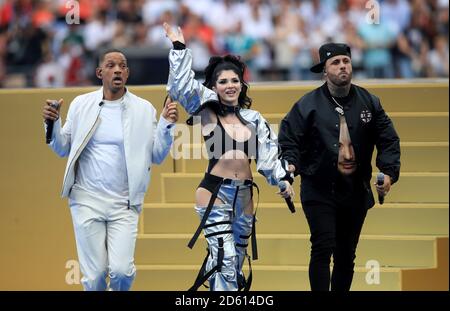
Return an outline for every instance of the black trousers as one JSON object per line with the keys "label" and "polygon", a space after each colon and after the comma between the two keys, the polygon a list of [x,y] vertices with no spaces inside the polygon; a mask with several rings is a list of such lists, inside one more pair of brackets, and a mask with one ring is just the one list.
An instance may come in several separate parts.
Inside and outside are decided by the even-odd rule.
{"label": "black trousers", "polygon": [[336,291],[349,291],[353,280],[355,254],[360,234],[367,212],[360,200],[352,202],[342,203],[303,202],[303,209],[309,225],[311,234],[311,256],[309,266],[309,275],[311,291],[330,291],[330,264],[331,256],[333,256],[333,268],[331,276],[331,290]]}

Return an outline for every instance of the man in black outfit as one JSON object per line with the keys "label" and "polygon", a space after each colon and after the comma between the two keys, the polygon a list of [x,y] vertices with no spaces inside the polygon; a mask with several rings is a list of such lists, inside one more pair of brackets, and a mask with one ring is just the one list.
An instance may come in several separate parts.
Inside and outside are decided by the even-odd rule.
{"label": "man in black outfit", "polygon": [[[384,175],[384,184],[376,187],[379,195],[384,196],[398,179],[400,170],[400,149],[399,138],[390,119],[382,108],[379,98],[371,94],[365,89],[351,83],[352,75],[351,52],[349,47],[344,44],[327,43],[319,48],[320,63],[312,67],[311,71],[318,73],[322,72],[326,82],[320,87],[303,96],[293,107],[281,122],[279,138],[283,157],[289,162],[291,171],[301,175],[301,202],[310,228],[312,245],[309,272],[311,290],[329,291],[331,282],[331,291],[349,291],[353,277],[356,248],[367,211],[375,203],[370,184],[372,173],[371,160],[375,145],[377,149],[376,165]],[[333,255],[334,266],[330,281],[330,261]]]}

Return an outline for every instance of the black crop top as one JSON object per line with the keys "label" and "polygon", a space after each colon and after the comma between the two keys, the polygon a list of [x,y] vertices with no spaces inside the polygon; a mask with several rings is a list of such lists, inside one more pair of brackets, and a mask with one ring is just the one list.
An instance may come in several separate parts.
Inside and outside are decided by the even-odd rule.
{"label": "black crop top", "polygon": [[204,136],[205,143],[208,154],[209,161],[208,168],[208,173],[210,173],[213,168],[219,160],[222,155],[231,150],[239,150],[244,152],[249,160],[249,162],[257,157],[257,151],[258,145],[257,140],[256,129],[250,124],[245,125],[251,130],[251,135],[249,139],[243,142],[239,142],[234,139],[228,134],[220,121],[219,117],[217,117],[217,124],[215,128],[209,134]]}

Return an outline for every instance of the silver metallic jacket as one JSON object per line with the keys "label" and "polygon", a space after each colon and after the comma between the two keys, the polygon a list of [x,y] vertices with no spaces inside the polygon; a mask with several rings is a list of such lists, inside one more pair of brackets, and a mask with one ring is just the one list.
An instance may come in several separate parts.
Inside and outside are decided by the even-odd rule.
{"label": "silver metallic jacket", "polygon": [[[176,50],[172,49],[169,54],[169,61],[170,67],[167,90],[171,98],[179,102],[189,114],[194,115],[198,113],[201,109],[203,104],[209,101],[218,101],[218,97],[216,93],[202,85],[201,83],[194,79],[195,74],[192,70],[192,56],[191,49]],[[280,180],[286,177],[294,177],[287,170],[287,161],[279,158],[279,152],[277,135],[272,130],[267,122],[258,111],[248,109],[240,109],[239,114],[244,120],[255,126],[258,139],[258,155],[256,161],[257,171],[263,175],[271,185],[277,185]]]}

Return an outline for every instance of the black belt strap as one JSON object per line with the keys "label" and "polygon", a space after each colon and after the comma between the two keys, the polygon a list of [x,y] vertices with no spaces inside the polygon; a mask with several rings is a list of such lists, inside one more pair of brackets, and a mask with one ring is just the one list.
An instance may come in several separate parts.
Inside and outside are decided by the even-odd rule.
{"label": "black belt strap", "polygon": [[235,206],[237,198],[239,193],[239,188],[241,187],[237,186],[236,189],[235,196],[234,196],[232,208],[233,212],[233,219],[235,216]]}
{"label": "black belt strap", "polygon": [[200,223],[196,231],[191,239],[188,244],[188,247],[192,249],[196,242],[201,232],[205,225],[211,211],[220,188],[223,182],[223,179],[222,181],[218,183],[214,189],[214,191],[212,194],[207,207]]}
{"label": "black belt strap", "polygon": [[234,244],[238,247],[244,248],[248,247],[248,244],[235,243],[237,244]]}
{"label": "black belt strap", "polygon": [[245,288],[244,286],[243,291],[249,291],[251,287],[252,281],[252,269],[250,256],[246,255],[247,259],[248,259],[249,269],[249,275],[245,283]]}
{"label": "black belt strap", "polygon": [[219,271],[220,273],[223,264],[224,254],[224,250],[223,246],[224,246],[223,238],[218,238],[218,251],[217,266],[217,271]]}
{"label": "black belt strap", "polygon": [[231,230],[225,230],[227,231],[222,231],[210,233],[211,234],[206,234],[205,237],[206,238],[218,235],[225,234],[231,234],[234,232]]}
{"label": "black belt strap", "polygon": [[193,285],[187,290],[190,291],[196,291],[200,285],[204,283],[204,281],[202,281],[202,277],[205,273],[206,268],[206,264],[208,260],[210,253],[210,251],[208,247],[207,249],[207,254],[204,260],[196,278]]}
{"label": "black belt strap", "polygon": [[258,186],[256,183],[252,182],[252,187],[255,187],[257,190],[258,196],[257,203],[253,217],[252,224],[251,242],[252,248],[252,256],[253,260],[257,260],[258,258],[257,242],[256,237],[256,213],[258,208],[259,202],[260,191]]}
{"label": "black belt strap", "polygon": [[220,272],[223,264],[224,254],[223,243],[224,245],[223,238],[218,238],[218,252],[217,265],[205,274],[206,266],[207,261],[210,254],[209,247],[208,249],[208,253],[205,259],[204,260],[196,279],[194,283],[188,291],[196,291],[204,282],[208,280],[211,275],[216,272]]}
{"label": "black belt strap", "polygon": [[212,223],[208,224],[203,227],[204,229],[215,226],[225,224],[232,224],[232,222],[230,221],[219,221],[221,222]]}
{"label": "black belt strap", "polygon": [[256,217],[254,214],[252,223],[252,234],[251,238],[252,252],[252,256],[253,260],[257,260],[258,258],[258,254],[256,236],[256,227],[255,229],[256,221]]}

